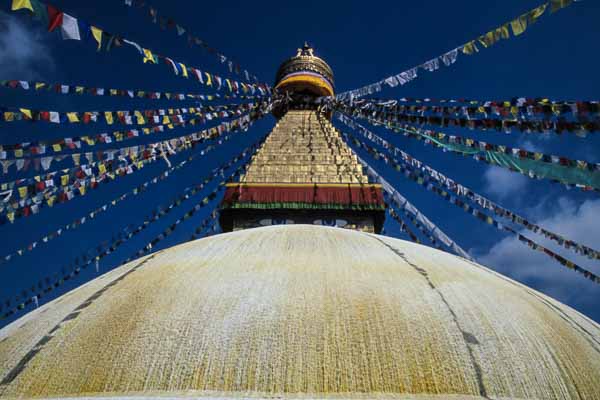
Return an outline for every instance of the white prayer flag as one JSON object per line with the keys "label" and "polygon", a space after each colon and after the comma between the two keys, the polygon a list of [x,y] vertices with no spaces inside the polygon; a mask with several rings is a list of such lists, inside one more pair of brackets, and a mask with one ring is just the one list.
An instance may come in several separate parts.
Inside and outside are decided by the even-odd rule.
{"label": "white prayer flag", "polygon": [[77,19],[65,13],[63,15],[63,19],[61,27],[61,31],[63,40],[81,40],[81,38],[78,24]]}

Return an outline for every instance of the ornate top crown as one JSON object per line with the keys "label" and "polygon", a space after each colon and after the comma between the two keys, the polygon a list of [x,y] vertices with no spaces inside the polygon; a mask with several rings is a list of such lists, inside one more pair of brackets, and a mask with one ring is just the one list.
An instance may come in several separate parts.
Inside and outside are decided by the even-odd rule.
{"label": "ornate top crown", "polygon": [[303,47],[298,49],[296,55],[282,63],[277,72],[275,84],[275,87],[281,90],[298,91],[307,91],[316,95],[323,96],[333,96],[334,86],[333,72],[330,66],[322,59],[314,55],[314,51],[311,46],[305,43]]}

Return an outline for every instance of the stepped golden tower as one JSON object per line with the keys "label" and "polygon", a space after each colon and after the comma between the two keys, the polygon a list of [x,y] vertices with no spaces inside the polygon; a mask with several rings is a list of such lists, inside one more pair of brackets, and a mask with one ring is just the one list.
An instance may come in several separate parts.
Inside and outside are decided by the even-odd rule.
{"label": "stepped golden tower", "polygon": [[0,399],[203,399],[368,400],[600,399],[600,326],[572,309],[536,291],[466,259],[424,246],[375,234],[381,227],[384,206],[379,186],[369,184],[355,159],[327,118],[311,101],[310,97],[333,94],[333,78],[328,66],[306,46],[280,68],[276,87],[289,98],[273,110],[279,121],[239,182],[228,186],[222,205],[222,224],[230,232],[181,244],[125,264],[44,305],[0,330]]}
{"label": "stepped golden tower", "polygon": [[339,133],[332,125],[327,115],[319,111],[315,98],[334,95],[333,72],[327,63],[315,55],[312,48],[306,44],[296,55],[283,63],[278,70],[275,85],[276,91],[285,98],[274,106],[273,112],[278,120],[272,132],[249,164],[247,170],[238,183],[229,185],[222,204],[221,225],[225,231],[280,224],[311,224],[333,226],[379,233],[383,224],[385,209],[380,184],[370,184],[355,156],[342,140]]}

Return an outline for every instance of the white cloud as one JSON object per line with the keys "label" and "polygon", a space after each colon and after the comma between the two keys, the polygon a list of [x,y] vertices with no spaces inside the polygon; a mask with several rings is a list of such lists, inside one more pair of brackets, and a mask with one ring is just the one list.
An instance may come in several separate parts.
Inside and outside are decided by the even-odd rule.
{"label": "white cloud", "polygon": [[501,167],[495,166],[489,166],[484,173],[485,185],[484,189],[487,193],[492,194],[501,199],[505,198],[510,195],[522,193],[528,183],[529,178],[519,173],[511,171]]}
{"label": "white cloud", "polygon": [[48,48],[44,42],[41,31],[34,31],[23,23],[20,19],[2,12],[0,12],[0,79],[16,79],[23,80],[38,79],[42,78],[42,72],[53,69],[54,63]]}
{"label": "white cloud", "polygon": [[[512,236],[502,240],[491,248],[486,254],[477,256],[477,260],[482,264],[490,267],[497,271],[537,289],[551,296],[584,312],[597,309],[598,305],[598,285],[592,282],[581,275],[564,267],[542,253],[532,250]],[[545,228],[593,248],[600,249],[600,200],[589,200],[578,206],[573,202],[565,198],[560,198],[556,207],[558,211],[536,222]],[[596,274],[600,274],[600,268],[596,262],[565,249],[551,241],[524,229],[522,234],[551,249]],[[600,315],[595,315],[597,320]]]}

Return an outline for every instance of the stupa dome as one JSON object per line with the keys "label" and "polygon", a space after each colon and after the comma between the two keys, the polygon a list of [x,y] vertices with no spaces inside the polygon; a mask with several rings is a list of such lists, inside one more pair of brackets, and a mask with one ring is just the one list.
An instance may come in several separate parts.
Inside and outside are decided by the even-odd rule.
{"label": "stupa dome", "polygon": [[440,251],[392,238],[343,229],[305,225],[287,225],[244,230],[186,243],[135,261],[114,270],[37,309],[0,331],[0,398],[112,397],[226,398],[385,399],[469,399],[492,398],[529,399],[600,398],[600,326],[568,307],[479,265]]}

